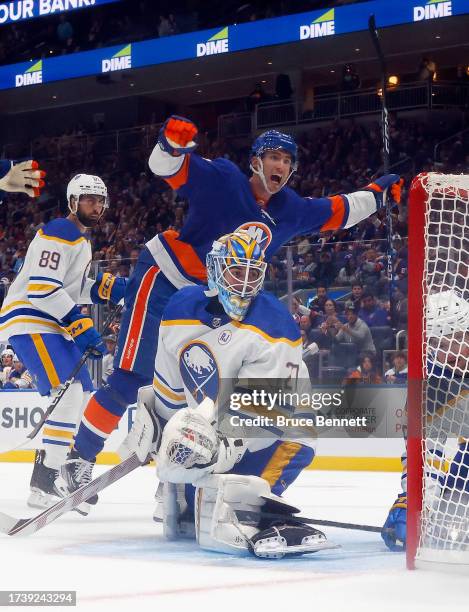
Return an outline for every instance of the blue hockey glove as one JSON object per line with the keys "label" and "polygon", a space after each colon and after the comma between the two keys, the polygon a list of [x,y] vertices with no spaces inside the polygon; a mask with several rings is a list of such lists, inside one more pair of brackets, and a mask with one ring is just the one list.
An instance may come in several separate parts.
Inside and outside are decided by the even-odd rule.
{"label": "blue hockey glove", "polygon": [[160,130],[159,134],[158,143],[162,149],[173,156],[177,156],[183,154],[192,152],[197,146],[194,140],[198,130],[195,124],[190,120],[173,114],[169,119],[167,119]]}
{"label": "blue hockey glove", "polygon": [[363,190],[366,191],[371,191],[375,196],[377,206],[377,210],[383,207],[386,202],[387,194],[389,189],[391,199],[394,204],[400,204],[401,200],[401,190],[404,181],[397,174],[388,174],[380,177],[373,182],[367,185]]}
{"label": "blue hockey glove", "polygon": [[96,280],[91,289],[90,294],[93,303],[103,303],[108,300],[117,305],[124,297],[127,283],[127,279],[113,276],[113,275],[107,272],[99,272],[97,276]]}
{"label": "blue hockey glove", "polygon": [[391,508],[383,528],[381,535],[387,547],[392,551],[401,551],[405,550],[406,542],[406,525],[407,503],[407,498],[405,494],[400,494]]}
{"label": "blue hockey glove", "polygon": [[82,314],[76,305],[62,320],[66,325],[66,329],[82,353],[88,349],[92,349],[90,356],[93,359],[101,359],[106,351],[106,347],[100,335],[94,327],[92,319],[88,316]]}

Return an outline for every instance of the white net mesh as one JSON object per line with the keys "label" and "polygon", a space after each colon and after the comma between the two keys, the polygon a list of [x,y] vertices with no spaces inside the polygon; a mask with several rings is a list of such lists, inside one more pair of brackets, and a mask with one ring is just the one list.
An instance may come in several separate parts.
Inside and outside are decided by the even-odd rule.
{"label": "white net mesh", "polygon": [[423,364],[424,368],[423,461],[423,501],[420,539],[416,559],[446,563],[469,563],[469,203],[468,198],[469,176],[429,174],[419,180],[425,192],[425,247],[423,283],[424,313]]}

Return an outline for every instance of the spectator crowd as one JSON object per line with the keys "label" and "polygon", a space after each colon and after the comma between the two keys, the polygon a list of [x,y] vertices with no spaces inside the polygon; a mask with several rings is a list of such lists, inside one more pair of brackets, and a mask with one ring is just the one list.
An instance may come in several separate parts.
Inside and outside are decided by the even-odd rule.
{"label": "spectator crowd", "polygon": [[[393,282],[390,288],[387,276],[387,227],[383,210],[350,229],[297,238],[290,246],[295,300],[292,313],[301,329],[305,347],[312,346],[309,356],[312,375],[323,374],[326,368],[318,369],[316,362],[326,363],[332,377],[351,375],[356,380],[402,381],[405,355],[390,357],[389,351],[396,348],[396,332],[407,329],[407,249],[406,192],[404,188],[404,203],[392,213],[392,240]],[[47,172],[47,184],[38,201],[12,195],[0,207],[0,297],[21,267],[28,244],[39,228],[53,217],[66,214],[65,188],[72,175],[82,171],[100,175],[107,184],[111,203],[109,211],[92,236],[95,265],[119,276],[129,276],[133,271],[142,245],[156,233],[168,229],[181,230],[188,205],[160,179],[152,175],[146,162],[156,138],[156,128],[145,128],[151,137],[130,142],[117,151],[105,149],[99,135],[88,139],[84,148],[79,133],[41,139],[36,147],[37,156]],[[299,136],[299,168],[289,184],[302,195],[318,197],[353,191],[367,184],[380,164],[381,135],[378,123],[361,124],[349,120],[310,130]],[[396,169],[404,178],[406,187],[418,172],[432,169],[432,152],[436,139],[442,139],[441,125],[437,135],[425,121],[391,117],[391,147],[394,163],[403,161]],[[249,174],[249,143],[235,146],[232,142],[214,138],[201,144],[203,155],[209,158],[225,156]],[[267,274],[266,288],[280,296],[286,295],[288,270],[286,249],[282,249],[273,259]],[[443,170],[463,171],[466,159],[460,151],[454,158],[449,153]]]}

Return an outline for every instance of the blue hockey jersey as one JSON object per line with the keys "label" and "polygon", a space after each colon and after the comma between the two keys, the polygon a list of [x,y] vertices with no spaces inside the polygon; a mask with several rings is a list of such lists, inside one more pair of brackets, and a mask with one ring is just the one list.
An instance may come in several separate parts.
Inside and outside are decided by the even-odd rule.
{"label": "blue hockey jersey", "polygon": [[367,191],[358,191],[351,194],[319,198],[301,197],[288,187],[273,195],[264,208],[256,201],[249,180],[234,163],[224,158],[209,160],[192,153],[178,157],[172,157],[157,145],[152,152],[149,162],[151,170],[157,175],[165,179],[172,188],[189,201],[189,208],[183,228],[179,233],[171,230],[156,236],[146,244],[157,264],[169,280],[177,287],[205,281],[205,258],[214,240],[225,234],[242,229],[254,236],[265,251],[267,261],[287,242],[298,235],[350,227],[377,211],[374,193]]}

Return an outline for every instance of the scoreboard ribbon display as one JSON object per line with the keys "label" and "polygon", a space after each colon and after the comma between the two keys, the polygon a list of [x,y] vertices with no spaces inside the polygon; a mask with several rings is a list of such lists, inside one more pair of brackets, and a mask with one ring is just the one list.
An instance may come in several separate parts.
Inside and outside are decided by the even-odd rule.
{"label": "scoreboard ribbon display", "polygon": [[25,20],[33,19],[39,17],[52,15],[70,11],[75,9],[88,8],[99,5],[120,1],[121,0],[15,0],[17,1],[4,2],[0,4],[0,25]]}
{"label": "scoreboard ribbon display", "polygon": [[[374,0],[365,2],[236,25],[154,39],[51,58],[37,59],[24,63],[0,67],[0,89],[7,89],[63,80],[178,61],[202,58],[209,55],[222,54],[275,45],[291,43],[367,30],[369,16],[374,12],[378,27],[387,27],[435,19],[454,18],[459,15],[469,14],[469,0],[394,0],[390,11],[390,0]],[[51,6],[59,2],[65,6],[64,0],[50,0]],[[76,4],[78,9],[79,0],[70,0],[69,4]],[[101,0],[102,3],[115,0]]]}

